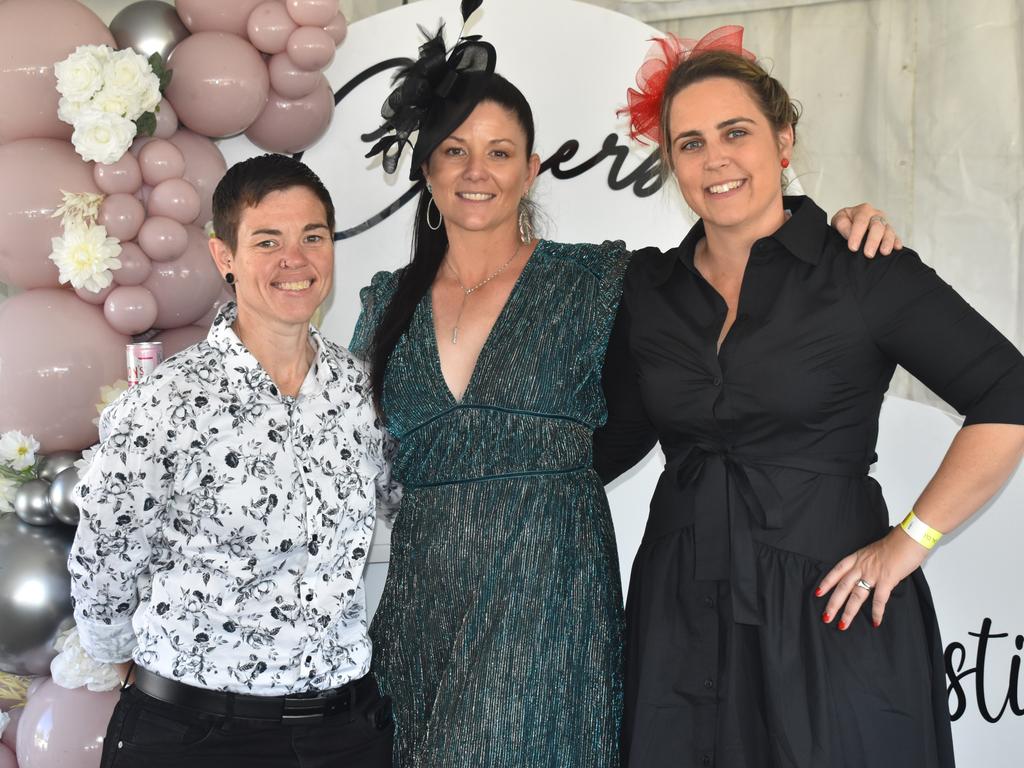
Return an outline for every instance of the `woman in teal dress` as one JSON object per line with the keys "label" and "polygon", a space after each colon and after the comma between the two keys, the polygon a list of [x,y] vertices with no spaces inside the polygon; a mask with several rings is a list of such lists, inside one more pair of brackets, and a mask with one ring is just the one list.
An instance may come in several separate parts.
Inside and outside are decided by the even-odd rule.
{"label": "woman in teal dress", "polygon": [[[370,360],[375,398],[398,445],[392,472],[405,488],[401,508],[393,527],[389,576],[372,627],[375,674],[396,705],[396,765],[400,768],[612,768],[617,765],[621,710],[622,596],[613,527],[601,481],[592,468],[592,434],[606,419],[602,371],[608,337],[617,312],[628,255],[621,243],[566,245],[533,238],[524,198],[539,169],[531,110],[520,91],[492,71],[494,51],[484,42],[464,39],[449,55],[436,38],[426,44],[383,110],[393,137],[377,132],[386,170],[392,171],[411,127],[420,129],[413,153],[412,178],[427,181],[417,211],[412,263],[397,272],[379,272],[362,292],[363,308],[350,348]],[[457,72],[443,99],[436,96],[442,86],[417,87],[440,71]],[[435,103],[409,118],[405,96],[423,93]],[[873,210],[863,210],[860,232]]]}

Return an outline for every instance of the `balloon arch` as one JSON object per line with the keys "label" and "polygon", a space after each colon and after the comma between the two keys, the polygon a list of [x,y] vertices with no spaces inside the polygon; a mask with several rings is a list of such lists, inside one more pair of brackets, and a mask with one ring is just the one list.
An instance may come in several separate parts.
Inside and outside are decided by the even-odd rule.
{"label": "balloon arch", "polygon": [[80,649],[73,628],[66,562],[78,512],[68,497],[84,452],[97,441],[97,413],[125,389],[125,345],[134,340],[159,340],[170,355],[204,338],[215,312],[228,297],[207,250],[213,191],[227,166],[214,140],[240,134],[268,152],[295,153],[307,149],[326,133],[334,112],[334,94],[323,72],[332,62],[348,28],[335,0],[177,0],[174,6],[155,0],[132,2],[107,25],[77,0],[1,0],[0,9],[0,179],[0,281],[17,291],[0,305],[0,751],[0,768],[75,768],[98,765],[103,734],[116,699],[117,679],[109,666],[92,662]]}

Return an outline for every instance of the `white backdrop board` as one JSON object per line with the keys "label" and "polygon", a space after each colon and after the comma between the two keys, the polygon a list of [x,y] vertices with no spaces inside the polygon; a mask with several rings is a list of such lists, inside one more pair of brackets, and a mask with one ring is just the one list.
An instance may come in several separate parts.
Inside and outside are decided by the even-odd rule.
{"label": "white backdrop board", "polygon": [[[650,191],[656,184],[648,157],[652,150],[634,146],[625,135],[625,122],[615,115],[656,30],[633,19],[571,0],[487,0],[466,32],[483,34],[498,50],[498,71],[520,86],[533,106],[538,129],[537,150],[543,161],[558,160],[539,180],[534,194],[548,221],[543,235],[560,240],[624,239],[630,247],[676,245],[690,225],[689,215],[675,190]],[[1023,528],[1024,473],[1019,473],[985,515],[942,543],[926,567],[934,591],[951,671],[950,705],[959,765],[1004,768],[1022,765],[1019,745],[1024,737],[1024,692],[1019,675],[1024,645],[1024,603],[1017,594],[1017,552]],[[409,191],[407,155],[396,176],[385,176],[378,161],[363,158],[368,147],[359,136],[375,128],[396,60],[413,56],[422,38],[416,25],[435,30],[439,18],[446,18],[451,43],[460,28],[457,0],[425,0],[355,22],[327,75],[339,99],[330,132],[302,158],[325,180],[338,209],[335,290],[322,327],[332,339],[347,343],[359,310],[358,292],[377,270],[394,268],[408,262],[413,203],[406,204],[369,227]],[[883,412],[877,476],[883,485],[894,522],[904,514],[936,467],[957,426],[948,416],[928,406],[890,398]],[[656,450],[645,463],[609,490],[625,581],[647,517],[647,504],[662,462]],[[386,574],[387,537],[379,530],[366,578],[372,608]],[[229,163],[259,153],[246,139],[236,138],[219,144]],[[795,93],[810,111],[819,96]]]}

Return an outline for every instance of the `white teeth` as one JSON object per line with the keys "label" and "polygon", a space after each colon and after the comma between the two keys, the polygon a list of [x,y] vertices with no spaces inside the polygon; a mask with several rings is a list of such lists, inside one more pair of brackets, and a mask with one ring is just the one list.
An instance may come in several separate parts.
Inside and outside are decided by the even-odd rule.
{"label": "white teeth", "polygon": [[712,194],[719,194],[730,191],[740,186],[744,182],[741,180],[727,182],[719,185],[713,185],[708,188]]}
{"label": "white teeth", "polygon": [[310,287],[313,281],[307,279],[303,281],[298,281],[279,283],[275,284],[277,288],[288,291],[299,291],[304,290]]}
{"label": "white teeth", "polygon": [[463,193],[458,193],[458,196],[464,199],[475,201],[483,201],[488,200],[494,197],[494,194],[484,193],[473,193],[465,192]]}

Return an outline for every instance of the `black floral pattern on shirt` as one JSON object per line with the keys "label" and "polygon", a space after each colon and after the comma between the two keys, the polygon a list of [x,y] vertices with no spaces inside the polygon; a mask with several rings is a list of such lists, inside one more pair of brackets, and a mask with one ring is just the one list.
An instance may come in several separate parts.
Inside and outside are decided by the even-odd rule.
{"label": "black floral pattern on shirt", "polygon": [[173,357],[102,413],[100,446],[74,494],[82,515],[69,563],[76,616],[84,648],[100,661],[123,661],[131,654],[146,669],[197,686],[270,695],[336,687],[367,673],[370,657],[362,579],[377,507],[396,507],[402,490],[391,480],[388,460],[393,444],[374,415],[366,366],[310,328],[318,356],[297,397],[284,397],[231,329],[236,309],[229,303],[216,318],[207,339]]}

